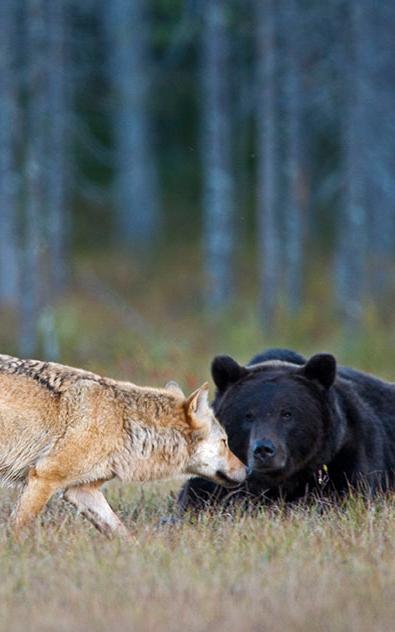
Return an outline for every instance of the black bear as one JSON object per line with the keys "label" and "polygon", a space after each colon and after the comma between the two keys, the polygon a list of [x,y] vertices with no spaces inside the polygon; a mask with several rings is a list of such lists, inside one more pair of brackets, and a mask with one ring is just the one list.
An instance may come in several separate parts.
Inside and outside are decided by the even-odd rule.
{"label": "black bear", "polygon": [[299,499],[312,489],[341,493],[353,486],[359,486],[370,494],[394,487],[395,453],[395,385],[350,368],[336,367],[336,359],[330,354],[316,354],[307,361],[296,352],[284,349],[272,349],[254,357],[249,365],[244,367],[228,356],[218,356],[212,362],[212,374],[217,390],[213,405],[215,413],[228,432],[230,449],[249,466],[250,474],[245,484],[232,493],[199,478],[192,479],[184,485],[179,497],[180,507],[201,507],[224,499],[249,498],[261,501],[280,497],[290,500]]}

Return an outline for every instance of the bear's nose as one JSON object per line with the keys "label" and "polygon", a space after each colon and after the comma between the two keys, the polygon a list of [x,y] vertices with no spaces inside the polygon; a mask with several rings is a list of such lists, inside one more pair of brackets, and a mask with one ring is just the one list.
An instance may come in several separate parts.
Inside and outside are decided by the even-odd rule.
{"label": "bear's nose", "polygon": [[259,440],[255,442],[253,450],[255,456],[263,458],[268,458],[275,456],[276,452],[276,448],[272,441],[267,439]]}

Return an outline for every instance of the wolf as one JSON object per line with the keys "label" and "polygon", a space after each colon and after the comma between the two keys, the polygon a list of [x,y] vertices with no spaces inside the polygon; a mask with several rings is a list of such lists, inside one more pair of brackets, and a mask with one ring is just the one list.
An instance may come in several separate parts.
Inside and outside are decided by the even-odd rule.
{"label": "wolf", "polygon": [[105,535],[130,536],[129,532],[111,508],[101,490],[102,485],[113,478],[142,482],[177,477],[201,476],[225,486],[237,486],[245,481],[247,467],[229,450],[226,432],[216,419],[209,405],[207,383],[186,397],[176,382],[170,382],[163,388],[141,387],[132,383],[105,378],[91,372],[51,362],[21,359],[0,354],[0,481],[4,484],[21,485],[22,492],[12,517],[13,529],[17,533],[40,512],[54,493],[59,491]]}

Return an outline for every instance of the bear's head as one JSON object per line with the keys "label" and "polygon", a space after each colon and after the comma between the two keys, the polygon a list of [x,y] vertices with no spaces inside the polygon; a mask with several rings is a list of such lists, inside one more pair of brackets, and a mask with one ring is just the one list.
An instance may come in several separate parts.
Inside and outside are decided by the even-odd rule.
{"label": "bear's head", "polygon": [[231,448],[249,467],[252,479],[261,480],[264,485],[279,485],[298,472],[323,465],[324,457],[332,406],[332,389],[336,376],[336,359],[330,354],[317,354],[302,365],[287,361],[271,360],[248,366],[241,366],[229,356],[217,356],[212,362],[212,376],[217,388],[214,404],[215,413],[227,431]]}

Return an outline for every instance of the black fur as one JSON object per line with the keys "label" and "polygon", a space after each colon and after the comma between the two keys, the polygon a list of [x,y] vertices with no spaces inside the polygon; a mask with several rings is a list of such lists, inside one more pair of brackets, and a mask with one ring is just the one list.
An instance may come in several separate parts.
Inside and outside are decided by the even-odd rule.
{"label": "black fur", "polygon": [[272,348],[260,353],[256,355],[250,360],[249,365],[257,364],[263,362],[271,360],[278,360],[292,363],[296,364],[301,365],[305,364],[306,360],[303,356],[296,352],[292,350],[279,348]]}
{"label": "black fur", "polygon": [[[213,359],[212,371],[217,390],[213,405],[216,415],[228,432],[230,448],[252,469],[251,476],[241,488],[231,494],[231,498],[274,499],[281,497],[291,501],[315,489],[325,493],[342,493],[358,485],[370,495],[378,490],[395,489],[395,385],[383,381],[368,374],[343,367],[336,368],[335,358],[328,354],[317,354],[307,361],[297,353],[283,349],[271,349],[254,357],[245,368],[226,355]],[[185,484],[179,496],[180,507],[200,507],[230,498],[229,492],[197,477]],[[262,441],[275,446],[275,456],[263,455],[263,463],[257,450]]]}

